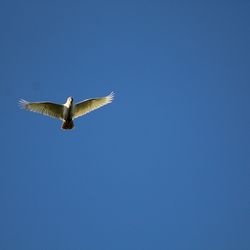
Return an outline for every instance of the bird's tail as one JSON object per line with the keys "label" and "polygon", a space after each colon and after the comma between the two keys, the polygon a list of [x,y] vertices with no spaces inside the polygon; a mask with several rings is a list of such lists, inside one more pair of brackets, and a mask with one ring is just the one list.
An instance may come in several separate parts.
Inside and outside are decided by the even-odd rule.
{"label": "bird's tail", "polygon": [[73,129],[74,128],[74,124],[72,120],[67,120],[65,121],[64,121],[61,128],[66,130],[69,129]]}

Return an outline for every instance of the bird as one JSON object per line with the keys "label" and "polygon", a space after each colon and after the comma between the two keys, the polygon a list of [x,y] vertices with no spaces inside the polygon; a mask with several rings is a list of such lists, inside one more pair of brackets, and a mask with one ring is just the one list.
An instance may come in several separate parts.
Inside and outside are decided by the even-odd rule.
{"label": "bird", "polygon": [[100,97],[88,99],[82,101],[75,104],[72,96],[68,97],[66,103],[62,104],[59,104],[51,102],[29,102],[23,99],[19,100],[19,104],[21,108],[48,116],[59,119],[63,121],[61,128],[65,130],[69,130],[74,128],[74,124],[73,120],[103,106],[108,104],[112,102],[114,98],[114,92],[111,92],[110,94],[104,97]]}

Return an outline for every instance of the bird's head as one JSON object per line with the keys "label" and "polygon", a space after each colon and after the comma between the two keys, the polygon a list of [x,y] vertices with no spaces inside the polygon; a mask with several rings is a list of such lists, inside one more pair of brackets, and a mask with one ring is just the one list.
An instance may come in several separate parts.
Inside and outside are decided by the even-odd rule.
{"label": "bird's head", "polygon": [[73,96],[72,98],[71,96],[67,98],[67,102],[70,103],[74,102],[73,101]]}
{"label": "bird's head", "polygon": [[73,104],[73,98],[72,97],[68,97],[66,102],[65,105],[69,107],[70,106]]}

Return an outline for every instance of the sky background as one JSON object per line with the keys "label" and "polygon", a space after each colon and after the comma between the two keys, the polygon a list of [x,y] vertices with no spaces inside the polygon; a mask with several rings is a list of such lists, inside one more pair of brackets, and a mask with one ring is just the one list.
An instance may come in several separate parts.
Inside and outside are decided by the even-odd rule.
{"label": "sky background", "polygon": [[[250,245],[250,111],[250,1],[186,1],[182,0],[150,1],[103,1],[99,0],[85,1],[12,1],[2,0],[0,6],[0,90],[1,102],[0,147],[0,250],[79,250],[83,249],[92,250],[250,250]],[[68,96],[73,96],[76,101],[108,95],[112,90],[117,94],[113,103],[76,120],[74,131],[61,131],[61,122],[53,119],[19,109],[17,100],[65,102]]]}

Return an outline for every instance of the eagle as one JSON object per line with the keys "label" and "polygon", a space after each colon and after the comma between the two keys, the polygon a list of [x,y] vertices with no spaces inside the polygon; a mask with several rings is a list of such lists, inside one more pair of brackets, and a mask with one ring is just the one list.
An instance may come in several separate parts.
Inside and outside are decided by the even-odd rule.
{"label": "eagle", "polygon": [[29,102],[23,99],[22,98],[19,102],[20,107],[24,109],[42,114],[50,117],[59,119],[63,121],[61,128],[65,130],[73,129],[74,125],[73,120],[90,112],[112,102],[114,98],[114,92],[111,92],[110,94],[104,97],[100,97],[88,99],[74,104],[73,98],[71,96],[67,98],[66,104],[60,104],[49,102]]}

